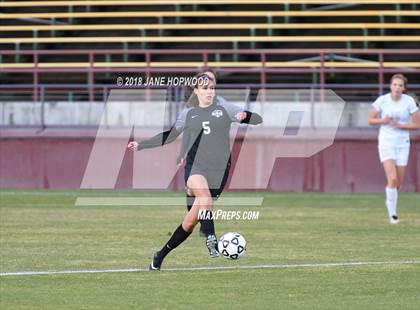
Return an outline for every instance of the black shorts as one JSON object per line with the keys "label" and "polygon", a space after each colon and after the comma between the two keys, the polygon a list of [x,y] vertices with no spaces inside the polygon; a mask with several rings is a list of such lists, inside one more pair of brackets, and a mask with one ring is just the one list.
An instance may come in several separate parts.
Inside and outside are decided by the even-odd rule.
{"label": "black shorts", "polygon": [[201,175],[205,177],[209,186],[210,193],[213,199],[213,200],[217,200],[222,193],[227,182],[230,168],[230,164],[228,164],[225,170],[215,170],[203,169],[197,165],[193,164],[189,164],[187,163],[185,167],[185,171],[184,176],[185,185],[186,187],[189,176],[194,175]]}

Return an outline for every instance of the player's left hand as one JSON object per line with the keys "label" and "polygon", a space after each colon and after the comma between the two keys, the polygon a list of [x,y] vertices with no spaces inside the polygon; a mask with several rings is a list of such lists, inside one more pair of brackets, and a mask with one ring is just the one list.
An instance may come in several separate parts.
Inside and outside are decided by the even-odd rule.
{"label": "player's left hand", "polygon": [[236,114],[235,117],[237,120],[241,122],[242,121],[246,118],[247,114],[246,112],[240,112]]}

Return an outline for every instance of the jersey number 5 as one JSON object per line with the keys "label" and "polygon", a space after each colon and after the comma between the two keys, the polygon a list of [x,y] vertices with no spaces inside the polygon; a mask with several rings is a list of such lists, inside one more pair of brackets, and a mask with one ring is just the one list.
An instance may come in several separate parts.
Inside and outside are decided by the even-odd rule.
{"label": "jersey number 5", "polygon": [[203,129],[203,133],[206,134],[206,135],[211,133],[211,128],[209,126],[210,121],[203,121],[202,124]]}

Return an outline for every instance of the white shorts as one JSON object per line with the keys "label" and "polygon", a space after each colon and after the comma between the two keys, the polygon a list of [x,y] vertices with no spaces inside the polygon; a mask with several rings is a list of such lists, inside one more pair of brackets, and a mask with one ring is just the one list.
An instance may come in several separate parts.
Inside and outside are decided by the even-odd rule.
{"label": "white shorts", "polygon": [[409,154],[409,150],[410,150],[409,146],[405,146],[407,147],[399,147],[389,148],[391,147],[383,148],[378,148],[379,152],[380,161],[383,162],[387,160],[391,159],[395,161],[397,166],[407,166]]}

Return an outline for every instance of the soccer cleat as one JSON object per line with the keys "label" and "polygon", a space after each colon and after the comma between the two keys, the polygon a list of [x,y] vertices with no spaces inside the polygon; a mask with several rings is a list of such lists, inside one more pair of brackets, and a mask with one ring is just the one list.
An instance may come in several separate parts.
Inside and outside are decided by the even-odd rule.
{"label": "soccer cleat", "polygon": [[156,252],[153,256],[153,258],[151,264],[149,266],[149,271],[159,271],[161,267],[162,261],[164,261],[160,258],[158,254],[160,252]]}
{"label": "soccer cleat", "polygon": [[392,215],[389,220],[390,220],[390,224],[398,224],[399,222],[398,216],[396,215]]}
{"label": "soccer cleat", "polygon": [[215,235],[209,235],[208,237],[207,235],[206,245],[209,251],[209,254],[211,258],[219,257],[220,254],[219,253],[217,247],[217,243],[218,243],[217,239]]}

